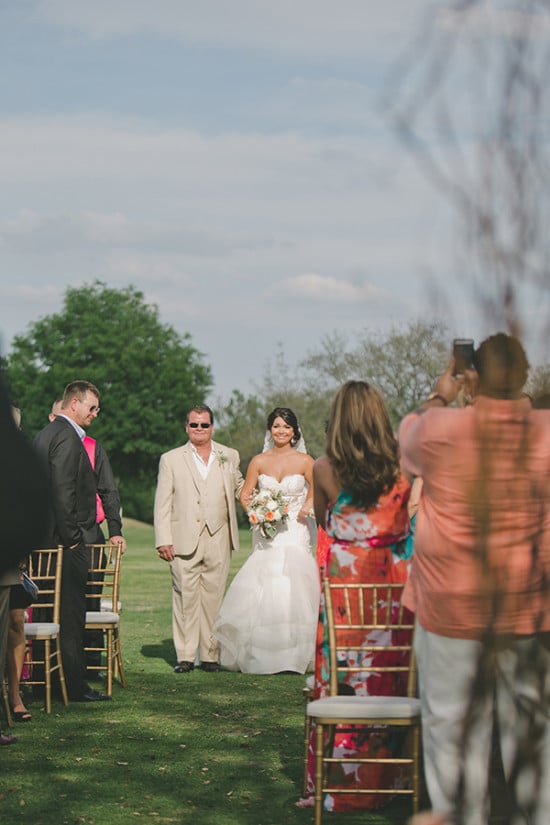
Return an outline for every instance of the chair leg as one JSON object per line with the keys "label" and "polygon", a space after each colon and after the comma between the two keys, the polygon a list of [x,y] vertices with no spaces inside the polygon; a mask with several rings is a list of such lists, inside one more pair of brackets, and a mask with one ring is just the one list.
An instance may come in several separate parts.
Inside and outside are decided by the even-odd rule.
{"label": "chair leg", "polygon": [[[307,783],[309,763],[310,744],[310,740],[312,728],[312,721],[305,711],[304,720],[304,738],[303,761],[303,776],[302,795],[304,798],[307,794]],[[306,688],[304,690],[305,706],[306,710],[311,697],[311,692]]]}
{"label": "chair leg", "polygon": [[113,668],[113,632],[112,628],[108,628],[106,632],[106,639],[107,643],[106,648],[107,680],[107,684],[106,689],[107,695],[112,696]]}
{"label": "chair leg", "polygon": [[322,723],[315,722],[315,798],[314,821],[315,825],[322,825],[323,801],[323,745],[324,731]]}
{"label": "chair leg", "polygon": [[5,680],[2,685],[2,697],[3,701],[5,718],[7,727],[11,728],[13,725],[13,721],[10,708],[8,692]]}
{"label": "chair leg", "polygon": [[44,663],[45,685],[45,707],[46,713],[51,714],[51,650],[50,641],[48,638],[45,642],[44,653]]}
{"label": "chair leg", "polygon": [[67,692],[63,666],[61,656],[60,643],[58,638],[56,641],[56,648],[58,671],[62,701],[66,707],[69,703],[68,696]]}
{"label": "chair leg", "polygon": [[127,688],[127,681],[125,675],[122,659],[121,651],[120,638],[119,628],[117,627],[114,631],[115,657],[115,662],[119,679],[122,687]]}
{"label": "chair leg", "polygon": [[420,793],[420,771],[419,767],[420,757],[420,726],[414,726],[412,733],[412,755],[413,759],[412,766],[413,807],[413,814],[417,813],[419,809]]}

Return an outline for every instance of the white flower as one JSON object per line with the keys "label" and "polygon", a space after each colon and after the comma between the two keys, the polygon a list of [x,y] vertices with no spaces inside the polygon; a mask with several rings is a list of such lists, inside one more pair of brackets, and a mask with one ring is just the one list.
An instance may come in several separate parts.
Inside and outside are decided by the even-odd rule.
{"label": "white flower", "polygon": [[252,528],[257,527],[265,538],[273,538],[277,532],[276,522],[284,523],[288,517],[288,506],[281,492],[260,492],[254,490],[247,509],[249,520]]}

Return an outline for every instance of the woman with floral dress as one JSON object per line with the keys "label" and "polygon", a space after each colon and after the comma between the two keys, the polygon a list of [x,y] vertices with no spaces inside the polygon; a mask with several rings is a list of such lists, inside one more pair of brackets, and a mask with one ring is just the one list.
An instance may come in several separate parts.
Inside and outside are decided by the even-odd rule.
{"label": "woman with floral dress", "polygon": [[[375,388],[362,381],[348,381],[338,392],[333,402],[327,433],[326,454],[314,463],[314,508],[318,524],[325,529],[330,543],[325,569],[330,580],[346,583],[395,583],[407,581],[409,562],[404,544],[409,531],[408,503],[411,486],[401,471],[397,443],[383,399]],[[400,742],[392,738],[385,728],[379,726],[374,730],[362,727],[352,734],[336,733],[334,748],[338,755],[358,753],[362,756],[375,755],[380,757],[394,755],[400,747]],[[393,775],[384,774],[383,783],[401,781],[394,767],[349,762],[344,769],[335,764],[331,784],[352,788],[382,783],[382,771],[392,771]],[[339,692],[360,695],[390,695],[404,691],[394,679],[371,674],[353,672],[340,678]],[[328,635],[322,599],[317,638],[314,699],[329,695]],[[379,795],[326,795],[325,809],[339,810],[382,806],[389,798]],[[310,805],[314,789],[312,752],[310,748],[308,787],[309,797],[297,804]],[[334,613],[345,611],[345,605],[335,598]]]}

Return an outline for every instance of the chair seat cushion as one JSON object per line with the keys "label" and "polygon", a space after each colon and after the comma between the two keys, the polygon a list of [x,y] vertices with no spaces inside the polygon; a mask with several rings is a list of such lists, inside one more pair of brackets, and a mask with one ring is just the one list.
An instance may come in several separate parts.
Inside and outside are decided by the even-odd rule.
{"label": "chair seat cushion", "polygon": [[60,628],[59,624],[44,622],[34,622],[30,623],[24,623],[24,633],[26,637],[38,638],[39,637],[45,637],[55,638],[59,635]]}
{"label": "chair seat cushion", "polygon": [[309,716],[317,718],[358,719],[383,719],[388,718],[413,719],[420,716],[420,700],[416,698],[384,696],[333,696],[312,701],[306,707],[306,712]]}
{"label": "chair seat cushion", "polygon": [[[112,612],[113,603],[112,598],[102,597],[100,601],[100,610],[103,612]],[[121,612],[121,602],[120,599],[117,603],[117,612]]]}
{"label": "chair seat cushion", "polygon": [[90,611],[86,613],[86,624],[99,624],[106,625],[108,624],[117,625],[120,619],[119,614],[115,612],[102,611],[92,612]]}

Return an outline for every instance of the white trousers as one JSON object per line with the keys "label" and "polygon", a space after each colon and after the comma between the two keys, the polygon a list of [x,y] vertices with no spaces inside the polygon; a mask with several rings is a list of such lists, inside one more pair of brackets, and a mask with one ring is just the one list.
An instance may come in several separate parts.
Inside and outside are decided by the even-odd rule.
{"label": "white trousers", "polygon": [[489,650],[481,642],[443,637],[426,631],[417,623],[415,642],[420,690],[425,778],[433,810],[448,815],[451,821],[464,825],[488,825],[488,786],[494,707],[498,716],[502,758],[506,777],[510,784],[515,806],[508,821],[514,825],[548,825],[550,821],[550,634],[525,637],[499,637]]}

